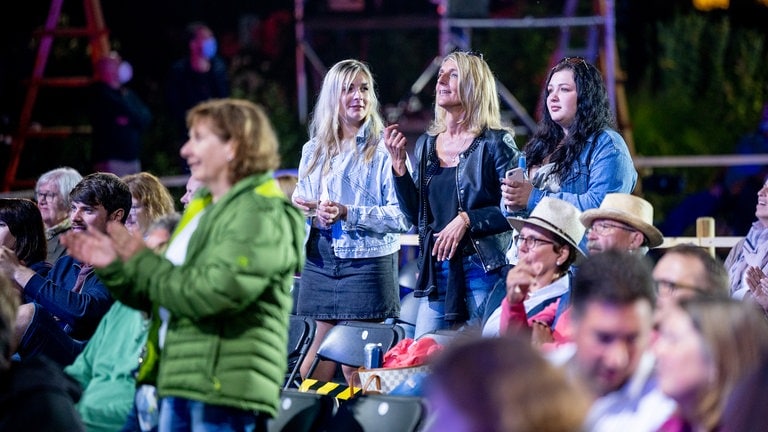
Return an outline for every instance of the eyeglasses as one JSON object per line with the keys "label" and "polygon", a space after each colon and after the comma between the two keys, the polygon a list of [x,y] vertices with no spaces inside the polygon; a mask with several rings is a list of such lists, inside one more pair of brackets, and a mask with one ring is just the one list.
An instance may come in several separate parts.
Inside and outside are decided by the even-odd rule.
{"label": "eyeglasses", "polygon": [[555,245],[555,242],[539,238],[533,237],[525,237],[521,235],[516,235],[514,238],[515,246],[519,248],[523,244],[529,249],[536,249],[539,245],[548,244]]}
{"label": "eyeglasses", "polygon": [[56,193],[38,192],[35,195],[37,201],[39,202],[44,200],[47,201],[51,201],[58,196],[57,195]]}
{"label": "eyeglasses", "polygon": [[623,226],[609,223],[605,222],[594,222],[590,228],[587,228],[586,233],[588,234],[592,232],[600,236],[608,235],[613,229],[619,229],[630,232],[636,232],[637,230]]}
{"label": "eyeglasses", "polygon": [[709,295],[709,293],[702,289],[695,286],[682,284],[677,283],[669,280],[663,279],[655,280],[653,282],[656,288],[657,293],[662,291],[662,287],[668,293],[673,295],[680,290],[690,290],[695,292],[699,294]]}

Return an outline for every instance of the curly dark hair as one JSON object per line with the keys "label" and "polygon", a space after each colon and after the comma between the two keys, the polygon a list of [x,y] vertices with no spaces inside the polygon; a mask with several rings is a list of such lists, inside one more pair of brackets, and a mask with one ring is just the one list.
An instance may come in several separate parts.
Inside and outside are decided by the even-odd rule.
{"label": "curly dark hair", "polygon": [[599,70],[593,65],[580,58],[564,58],[553,67],[549,73],[542,94],[541,100],[546,100],[549,94],[548,85],[554,73],[564,70],[571,70],[573,74],[577,93],[577,110],[573,122],[568,128],[567,137],[562,127],[553,121],[545,103],[542,106],[537,130],[524,149],[529,166],[542,165],[546,158],[555,165],[552,174],[562,179],[574,174],[570,168],[577,160],[587,144],[587,140],[606,128],[616,128],[615,117],[611,109],[605,85]]}

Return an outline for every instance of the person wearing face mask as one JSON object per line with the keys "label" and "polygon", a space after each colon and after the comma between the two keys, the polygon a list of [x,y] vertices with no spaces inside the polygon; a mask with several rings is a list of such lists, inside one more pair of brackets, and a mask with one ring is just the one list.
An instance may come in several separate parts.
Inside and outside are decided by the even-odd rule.
{"label": "person wearing face mask", "polygon": [[[175,132],[175,141],[176,147],[172,149],[175,153],[187,139],[186,111],[201,102],[212,99],[229,97],[231,92],[227,65],[217,54],[217,42],[211,29],[205,24],[201,22],[193,22],[187,25],[185,32],[187,43],[187,54],[173,63],[166,81],[166,94],[169,111]],[[181,165],[186,171],[186,163],[180,160]]]}
{"label": "person wearing face mask", "polygon": [[90,105],[90,115],[92,130],[92,170],[99,172],[110,172],[120,176],[141,172],[140,152],[143,132],[147,130],[152,120],[152,114],[143,101],[133,91],[124,85],[131,80],[133,71],[129,63],[123,61],[119,54],[113,51],[98,60],[95,66],[95,81],[92,87]]}

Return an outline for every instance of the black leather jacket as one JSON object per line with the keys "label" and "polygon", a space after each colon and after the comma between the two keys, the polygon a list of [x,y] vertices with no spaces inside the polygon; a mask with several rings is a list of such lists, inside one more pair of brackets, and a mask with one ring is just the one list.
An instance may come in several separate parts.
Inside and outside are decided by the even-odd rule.
{"label": "black leather jacket", "polygon": [[[466,151],[461,154],[458,165],[456,183],[461,211],[467,212],[470,222],[469,235],[473,246],[477,252],[486,272],[497,269],[506,263],[505,255],[511,243],[511,228],[501,210],[501,200],[500,179],[504,177],[507,170],[516,167],[520,153],[510,132],[500,130],[486,130],[476,138]],[[422,187],[422,181],[428,182],[430,178],[423,173],[429,173],[434,164],[439,164],[435,148],[436,137],[424,133],[416,142],[414,151],[416,163],[410,173],[394,178],[396,192],[401,209],[408,219],[417,227],[421,245],[427,225],[426,209],[427,203],[426,188]],[[424,250],[419,256],[423,263],[424,253],[430,253]]]}

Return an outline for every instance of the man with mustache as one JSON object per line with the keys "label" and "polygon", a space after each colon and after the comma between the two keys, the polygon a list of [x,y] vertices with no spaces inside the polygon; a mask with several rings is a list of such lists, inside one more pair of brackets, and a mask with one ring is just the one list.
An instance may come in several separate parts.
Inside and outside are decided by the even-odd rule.
{"label": "man with mustache", "polygon": [[[18,309],[15,330],[16,356],[22,360],[40,355],[44,355],[64,366],[69,365],[82,350],[103,316],[113,303],[112,297],[93,271],[92,267],[67,255],[58,259],[48,274],[47,278],[22,265],[10,249],[2,247],[0,251],[0,271],[16,282],[23,303]],[[71,229],[75,231],[96,230],[106,232],[107,222],[113,220],[125,221],[131,206],[131,195],[127,186],[116,175],[109,173],[93,173],[83,178],[70,193],[70,213]]]}

